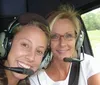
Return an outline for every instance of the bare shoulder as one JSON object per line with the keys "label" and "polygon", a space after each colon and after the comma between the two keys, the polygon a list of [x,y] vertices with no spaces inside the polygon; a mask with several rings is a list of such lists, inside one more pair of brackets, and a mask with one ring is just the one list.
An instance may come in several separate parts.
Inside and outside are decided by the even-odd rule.
{"label": "bare shoulder", "polygon": [[98,73],[92,76],[88,79],[88,85],[100,85],[100,73]]}

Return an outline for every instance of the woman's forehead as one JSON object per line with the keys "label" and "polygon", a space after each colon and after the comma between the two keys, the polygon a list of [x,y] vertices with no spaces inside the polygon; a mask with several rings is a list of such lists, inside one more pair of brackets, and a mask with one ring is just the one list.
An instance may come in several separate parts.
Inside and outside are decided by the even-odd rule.
{"label": "woman's forehead", "polygon": [[68,32],[70,32],[75,30],[75,27],[73,23],[71,23],[73,22],[67,19],[60,19],[56,21],[52,27],[52,32],[65,32],[63,31]]}
{"label": "woman's forehead", "polygon": [[44,41],[48,40],[47,39],[47,38],[44,32],[39,28],[35,26],[26,26],[24,27],[19,31],[21,32],[19,32],[14,36],[17,38],[27,38],[31,40],[34,39],[39,41],[39,38],[41,42]]}
{"label": "woman's forehead", "polygon": [[[28,36],[30,35],[35,36],[33,35],[37,36],[35,35],[39,36],[37,35],[42,35],[47,36],[45,34],[39,27],[35,26],[23,26],[21,29],[16,35],[28,35]],[[41,37],[42,37],[43,36],[41,36]]]}

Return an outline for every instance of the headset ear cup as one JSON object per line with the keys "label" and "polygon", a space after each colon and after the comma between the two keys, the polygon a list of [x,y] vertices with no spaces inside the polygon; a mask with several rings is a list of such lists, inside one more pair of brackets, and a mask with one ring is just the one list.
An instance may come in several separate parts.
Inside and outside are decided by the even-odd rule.
{"label": "headset ear cup", "polygon": [[9,52],[11,48],[12,42],[11,40],[8,40],[7,47],[7,55],[8,53]]}
{"label": "headset ear cup", "polygon": [[43,60],[42,61],[40,66],[40,70],[42,68],[46,68],[52,59],[52,55],[51,50],[52,49],[48,48]]}
{"label": "headset ear cup", "polygon": [[3,58],[4,58],[6,52],[5,45],[4,45],[6,33],[5,32],[1,32],[3,33],[0,33],[0,59]]}
{"label": "headset ear cup", "polygon": [[84,40],[84,33],[85,32],[81,31],[76,41],[76,49],[77,51],[80,47],[81,48],[82,45]]}

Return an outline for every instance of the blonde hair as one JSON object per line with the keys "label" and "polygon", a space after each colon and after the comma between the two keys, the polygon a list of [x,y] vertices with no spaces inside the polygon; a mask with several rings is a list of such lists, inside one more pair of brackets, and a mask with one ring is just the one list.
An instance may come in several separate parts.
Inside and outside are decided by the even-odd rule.
{"label": "blonde hair", "polygon": [[78,12],[79,11],[75,11],[74,7],[70,6],[72,5],[66,4],[68,5],[61,5],[58,10],[53,12],[49,15],[48,19],[47,19],[50,25],[50,29],[52,30],[52,27],[55,22],[59,19],[68,19],[72,21],[76,28],[75,27],[75,32],[77,35],[78,37],[79,35],[81,26],[80,19],[79,21],[78,16],[80,16]]}

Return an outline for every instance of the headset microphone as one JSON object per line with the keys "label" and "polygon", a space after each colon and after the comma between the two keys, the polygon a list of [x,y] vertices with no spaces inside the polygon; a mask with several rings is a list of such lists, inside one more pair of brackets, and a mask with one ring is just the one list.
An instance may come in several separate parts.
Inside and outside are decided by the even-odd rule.
{"label": "headset microphone", "polygon": [[5,67],[6,70],[8,70],[16,72],[22,74],[30,75],[34,74],[33,70],[24,68],[14,67]]}
{"label": "headset microphone", "polygon": [[84,61],[82,60],[84,59],[80,60],[76,58],[64,58],[63,61],[66,62],[79,62]]}
{"label": "headset microphone", "polygon": [[4,69],[16,72],[21,74],[25,74],[30,76],[31,75],[35,73],[33,70],[24,68],[18,67],[10,67],[4,66],[4,65],[0,63],[0,65],[2,68],[0,69]]}

